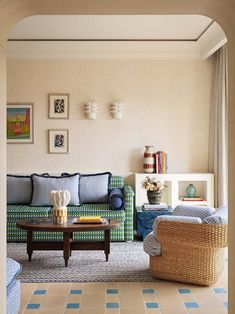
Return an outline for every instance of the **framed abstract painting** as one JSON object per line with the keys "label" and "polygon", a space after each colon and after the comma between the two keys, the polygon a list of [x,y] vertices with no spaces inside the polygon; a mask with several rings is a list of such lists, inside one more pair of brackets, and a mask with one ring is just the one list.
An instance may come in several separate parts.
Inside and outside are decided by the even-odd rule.
{"label": "framed abstract painting", "polygon": [[49,153],[56,153],[61,154],[70,152],[69,151],[69,134],[68,129],[50,129],[49,131],[48,129],[49,145]]}
{"label": "framed abstract painting", "polygon": [[69,94],[63,94],[57,93],[59,94],[49,94],[49,119],[68,119],[69,117]]}
{"label": "framed abstract painting", "polygon": [[34,139],[33,138],[33,104],[31,103],[10,103],[8,104],[7,105],[7,112],[6,117],[7,121],[6,125],[7,129],[7,143],[19,144],[20,143],[33,143]]}

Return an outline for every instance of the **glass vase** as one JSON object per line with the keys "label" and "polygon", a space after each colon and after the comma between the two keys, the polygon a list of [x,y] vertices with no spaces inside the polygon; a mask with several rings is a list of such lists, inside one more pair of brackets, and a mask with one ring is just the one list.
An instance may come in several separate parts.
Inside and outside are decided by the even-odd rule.
{"label": "glass vase", "polygon": [[191,198],[195,197],[197,192],[196,188],[193,184],[189,184],[186,188],[187,197]]}

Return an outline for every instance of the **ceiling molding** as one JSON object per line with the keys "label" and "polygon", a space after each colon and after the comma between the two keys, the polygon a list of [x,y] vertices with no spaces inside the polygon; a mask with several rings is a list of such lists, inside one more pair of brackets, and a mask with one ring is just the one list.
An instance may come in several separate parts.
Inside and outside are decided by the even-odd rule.
{"label": "ceiling molding", "polygon": [[119,40],[115,39],[111,40],[68,40],[64,41],[54,40],[53,41],[47,40],[10,40],[7,44],[7,53],[8,59],[43,59],[85,60],[159,60],[164,60],[168,59],[177,60],[187,60],[206,59],[227,42],[226,36],[221,27],[214,21],[201,36],[198,40],[181,40],[179,41],[175,40],[171,41],[165,40]]}
{"label": "ceiling molding", "polygon": [[219,25],[218,23],[214,22],[213,23],[201,37],[197,41],[200,48],[202,58],[205,59],[209,57],[227,42],[227,39],[225,34],[223,30]]}
{"label": "ceiling molding", "polygon": [[94,41],[90,42],[82,41],[83,42],[73,41],[57,41],[53,42],[43,41],[38,41],[34,42],[30,41],[10,41],[8,44],[7,52],[8,59],[54,59],[77,60],[130,60],[128,59],[137,60],[178,59],[201,59],[201,53],[198,45],[195,41],[187,42],[168,41],[158,42],[135,42],[137,41],[129,42],[115,42],[111,41],[105,42]]}

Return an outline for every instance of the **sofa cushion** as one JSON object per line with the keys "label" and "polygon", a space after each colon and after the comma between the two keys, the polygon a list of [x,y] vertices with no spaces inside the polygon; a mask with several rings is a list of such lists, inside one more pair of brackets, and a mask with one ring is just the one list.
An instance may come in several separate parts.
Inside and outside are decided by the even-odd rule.
{"label": "sofa cushion", "polygon": [[161,255],[161,245],[157,240],[153,233],[154,232],[150,232],[145,238],[143,244],[143,248],[145,252],[151,256],[157,256]]}
{"label": "sofa cushion", "polygon": [[160,221],[167,221],[178,222],[193,223],[198,224],[202,223],[202,222],[201,218],[197,217],[179,216],[166,215],[162,215],[155,218],[153,225],[153,233],[156,238],[157,238],[157,228]]}
{"label": "sofa cushion", "polygon": [[50,206],[46,207],[46,206],[41,207],[25,205],[7,205],[7,222],[15,223],[20,220],[25,220],[35,218],[48,217],[49,212],[51,211],[51,207]]}
{"label": "sofa cushion", "polygon": [[33,189],[33,193],[31,205],[34,206],[47,206],[51,204],[50,199],[50,192],[53,190],[67,190],[71,193],[71,198],[69,204],[72,205],[80,205],[79,196],[78,189],[79,191],[79,179],[80,175],[78,174],[70,175],[62,177],[52,176],[47,177],[35,174],[33,174],[32,177]]}
{"label": "sofa cushion", "polygon": [[221,207],[212,215],[205,218],[202,222],[206,224],[227,224],[228,222],[228,211],[227,206],[222,206],[224,207]]}
{"label": "sofa cushion", "polygon": [[80,199],[81,203],[107,203],[108,201],[108,193],[111,175],[111,173],[109,172],[104,172],[106,173],[88,174],[81,175],[80,182]]}
{"label": "sofa cushion", "polygon": [[215,213],[215,208],[206,206],[200,206],[182,205],[177,205],[173,212],[174,217],[175,216],[182,216],[195,217],[199,217],[202,219],[206,218],[206,217],[211,215]]}
{"label": "sofa cushion", "polygon": [[17,275],[21,270],[21,265],[17,262],[11,258],[7,258],[7,288],[9,284],[14,280]]}
{"label": "sofa cushion", "polygon": [[104,218],[105,218],[117,219],[125,222],[126,218],[125,210],[110,210],[109,205],[107,204],[84,204],[78,207],[76,206],[68,206],[67,208],[69,217],[88,216],[100,216]]}
{"label": "sofa cushion", "polygon": [[109,196],[108,201],[109,205],[112,210],[120,210],[124,209],[124,197],[122,189],[118,188],[114,188],[116,189],[112,189],[109,193]]}
{"label": "sofa cushion", "polygon": [[32,195],[32,185],[30,176],[9,175],[7,175],[7,204],[30,204]]}

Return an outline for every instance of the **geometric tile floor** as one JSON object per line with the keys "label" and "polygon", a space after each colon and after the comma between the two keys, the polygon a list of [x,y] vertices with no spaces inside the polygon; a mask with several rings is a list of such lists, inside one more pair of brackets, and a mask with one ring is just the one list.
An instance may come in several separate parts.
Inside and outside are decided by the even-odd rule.
{"label": "geometric tile floor", "polygon": [[193,313],[202,314],[217,314],[228,313],[227,284],[227,266],[217,283],[210,287],[204,287],[193,285],[166,281],[146,282],[132,282],[80,283],[41,283],[21,284],[21,307],[19,313],[30,314],[28,313],[61,314],[69,313],[88,314],[150,314],[148,313],[175,314]]}

